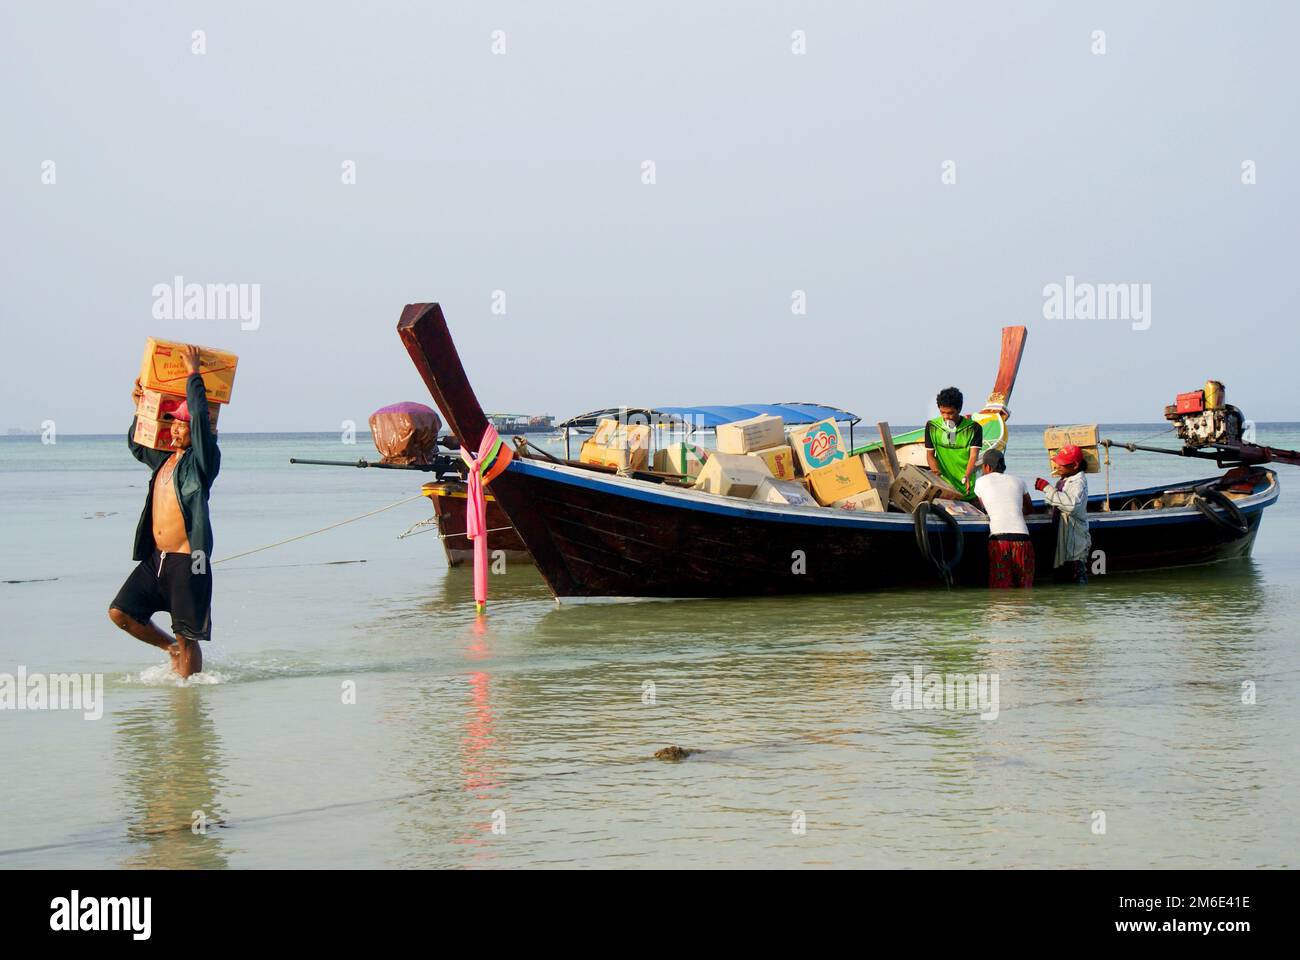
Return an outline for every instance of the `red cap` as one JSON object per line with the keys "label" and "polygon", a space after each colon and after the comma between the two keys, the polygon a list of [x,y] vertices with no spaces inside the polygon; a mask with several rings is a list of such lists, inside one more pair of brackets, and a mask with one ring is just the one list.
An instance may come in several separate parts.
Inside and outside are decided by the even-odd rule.
{"label": "red cap", "polygon": [[1066,444],[1060,448],[1057,452],[1051,459],[1053,463],[1062,466],[1070,466],[1078,464],[1083,461],[1083,453],[1080,447],[1074,444]]}
{"label": "red cap", "polygon": [[187,401],[182,401],[180,405],[175,408],[172,415],[175,420],[183,421],[188,423],[191,419]]}

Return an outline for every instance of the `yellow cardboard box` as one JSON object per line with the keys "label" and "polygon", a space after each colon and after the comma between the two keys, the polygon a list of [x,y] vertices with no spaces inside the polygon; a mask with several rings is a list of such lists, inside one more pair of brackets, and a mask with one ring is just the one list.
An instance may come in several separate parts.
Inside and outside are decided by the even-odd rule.
{"label": "yellow cardboard box", "polygon": [[609,444],[620,425],[618,419],[606,418],[597,421],[596,429],[590,440],[595,446],[605,446]]}
{"label": "yellow cardboard box", "polygon": [[716,429],[717,448],[719,452],[738,454],[748,453],[784,444],[784,426],[781,418],[774,415],[761,415],[752,418],[719,425]]}
{"label": "yellow cardboard box", "polygon": [[[1101,470],[1101,463],[1098,446],[1080,446],[1084,459],[1086,473],[1095,474]],[[1060,476],[1059,468],[1054,463],[1050,463],[1051,458],[1055,456],[1058,450],[1054,448],[1049,448],[1048,452],[1051,475]]]}
{"label": "yellow cardboard box", "polygon": [[837,501],[863,492],[872,487],[859,457],[845,457],[838,462],[808,473],[811,490],[818,503],[824,506],[832,505]]}
{"label": "yellow cardboard box", "polygon": [[1096,447],[1099,442],[1099,429],[1097,424],[1080,424],[1082,425],[1051,426],[1044,431],[1044,447],[1052,451],[1068,444],[1073,444],[1082,447]]}
{"label": "yellow cardboard box", "polygon": [[750,454],[763,460],[774,477],[781,480],[794,480],[797,474],[797,466],[792,448],[783,444],[777,446],[751,451]]}
{"label": "yellow cardboard box", "polygon": [[695,489],[719,495],[752,499],[761,481],[773,478],[764,461],[752,456],[717,452],[709,456],[694,485]]}
{"label": "yellow cardboard box", "polygon": [[[596,435],[608,437],[608,442],[602,445],[596,441],[596,436],[584,442],[580,450],[580,462],[610,466],[622,472],[645,470],[649,462],[649,445],[651,429],[649,425],[621,425],[614,421],[601,421]],[[602,429],[606,423],[614,423],[613,428]]]}
{"label": "yellow cardboard box", "polygon": [[[187,344],[150,337],[146,341],[139,378],[143,389],[184,396],[187,374],[182,354]],[[235,354],[200,346],[200,370],[209,402],[230,403],[238,359]]]}

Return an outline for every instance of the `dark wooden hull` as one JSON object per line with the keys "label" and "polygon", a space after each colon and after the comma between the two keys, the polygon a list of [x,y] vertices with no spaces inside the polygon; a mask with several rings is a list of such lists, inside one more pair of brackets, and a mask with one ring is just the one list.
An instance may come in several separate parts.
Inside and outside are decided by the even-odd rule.
{"label": "dark wooden hull", "polygon": [[[436,522],[449,566],[456,566],[471,563],[473,555],[473,546],[466,536],[466,510],[468,502],[465,483],[439,481],[424,485],[423,491],[432,501]],[[503,510],[494,497],[488,495],[486,506],[486,521],[489,532],[487,540],[490,551],[504,550],[508,562],[531,560],[526,547]]]}
{"label": "dark wooden hull", "polygon": [[[586,476],[579,470],[526,461],[516,463],[492,484],[493,492],[515,524],[556,597],[708,597],[865,591],[937,585],[940,573],[919,551],[912,518],[902,514],[844,514],[812,508],[789,508],[669,490],[616,477]],[[1103,553],[1105,574],[1215,562],[1249,555],[1264,508],[1276,500],[1277,484],[1273,481],[1239,505],[1251,523],[1246,536],[1232,537],[1191,508],[1096,515],[1092,523],[1093,550]],[[987,522],[962,519],[964,554],[955,571],[955,583],[975,586],[987,584]],[[1056,530],[1050,516],[1030,519],[1040,581],[1052,580]],[[932,520],[931,542],[943,540],[948,557],[955,552],[955,536]]]}

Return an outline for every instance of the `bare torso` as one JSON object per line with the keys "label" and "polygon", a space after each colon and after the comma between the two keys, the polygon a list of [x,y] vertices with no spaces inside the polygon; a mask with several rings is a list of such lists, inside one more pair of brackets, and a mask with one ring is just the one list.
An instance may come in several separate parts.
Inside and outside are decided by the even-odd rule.
{"label": "bare torso", "polygon": [[173,474],[183,452],[177,452],[160,468],[155,481],[152,503],[152,526],[156,549],[165,553],[189,553],[190,549],[185,522],[176,490]]}

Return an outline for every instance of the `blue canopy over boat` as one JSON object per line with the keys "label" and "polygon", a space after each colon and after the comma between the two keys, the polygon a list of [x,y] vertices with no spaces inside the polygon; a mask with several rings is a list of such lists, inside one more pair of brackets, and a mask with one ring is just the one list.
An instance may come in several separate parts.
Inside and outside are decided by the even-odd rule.
{"label": "blue canopy over boat", "polygon": [[788,425],[805,425],[828,419],[856,424],[861,419],[849,411],[821,404],[802,402],[730,405],[635,407],[613,407],[581,414],[556,425],[560,429],[570,428],[574,429],[593,428],[598,420],[608,418],[655,424],[670,425],[679,423],[698,428],[713,428],[719,425],[762,415],[777,415]]}

